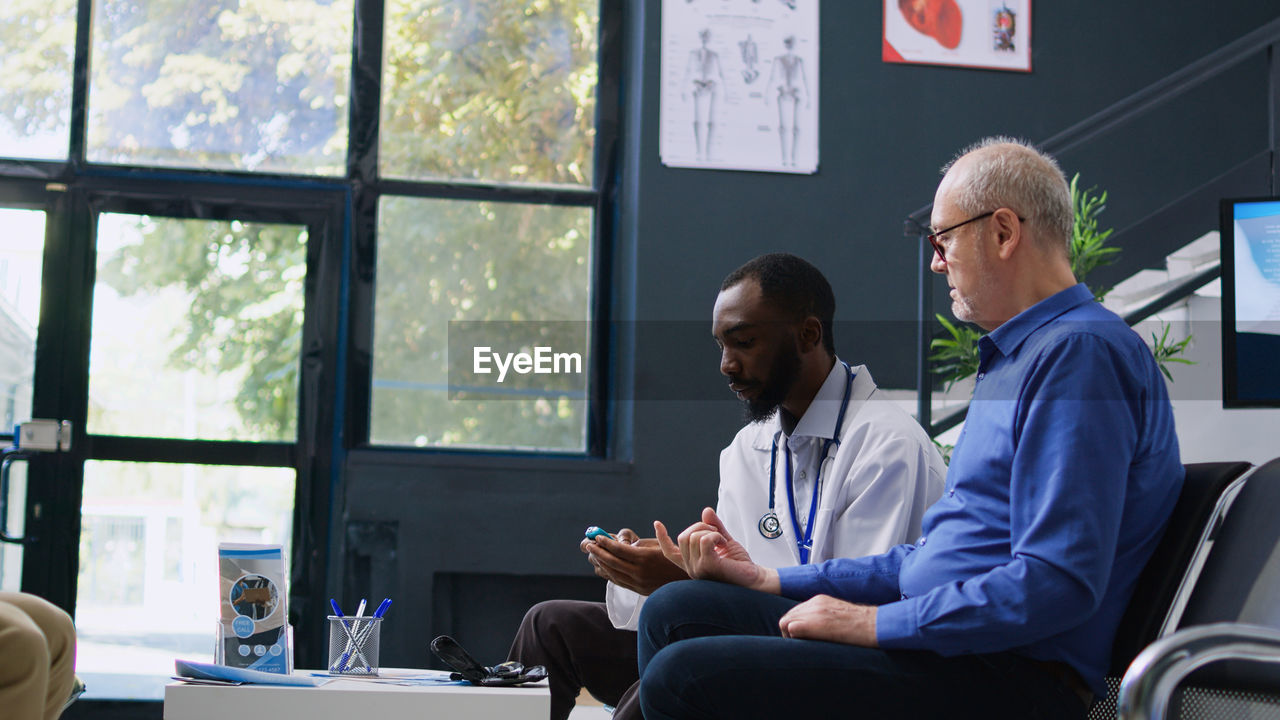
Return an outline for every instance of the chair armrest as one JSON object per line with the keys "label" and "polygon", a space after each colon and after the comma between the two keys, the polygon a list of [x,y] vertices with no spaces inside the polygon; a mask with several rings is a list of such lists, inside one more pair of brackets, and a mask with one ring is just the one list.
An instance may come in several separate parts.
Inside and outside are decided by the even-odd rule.
{"label": "chair armrest", "polygon": [[1269,627],[1236,623],[1217,623],[1186,628],[1153,643],[1141,652],[1127,670],[1121,682],[1117,706],[1119,720],[1163,720],[1174,690],[1186,676],[1203,666],[1217,661],[1230,659],[1274,663],[1280,663],[1280,631]]}

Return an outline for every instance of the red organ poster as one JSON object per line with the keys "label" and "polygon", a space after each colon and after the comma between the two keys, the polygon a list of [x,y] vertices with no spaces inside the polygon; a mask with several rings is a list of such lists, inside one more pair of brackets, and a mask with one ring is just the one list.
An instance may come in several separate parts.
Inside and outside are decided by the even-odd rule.
{"label": "red organ poster", "polygon": [[884,0],[882,59],[886,62],[943,65],[1030,72],[1031,68],[1031,0]]}

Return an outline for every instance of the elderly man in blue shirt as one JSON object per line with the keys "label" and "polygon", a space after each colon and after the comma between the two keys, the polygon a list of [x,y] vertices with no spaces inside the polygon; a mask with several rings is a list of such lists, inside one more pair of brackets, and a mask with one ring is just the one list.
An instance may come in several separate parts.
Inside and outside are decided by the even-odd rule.
{"label": "elderly man in blue shirt", "polygon": [[710,509],[674,541],[658,522],[654,526],[666,554],[698,580],[675,583],[656,591],[642,612],[639,642],[641,699],[646,719],[679,718],[815,717],[1084,718],[1094,693],[1102,693],[1112,639],[1138,575],[1158,542],[1183,480],[1172,412],[1163,379],[1145,343],[1119,317],[1102,307],[1072,274],[1068,254],[1073,222],[1069,187],[1054,159],[1015,139],[991,138],[976,144],[947,167],[933,206],[932,270],[947,275],[955,316],[984,327],[976,386],[965,426],[953,453],[943,496],[924,517],[922,537],[881,555],[776,569],[756,565]]}

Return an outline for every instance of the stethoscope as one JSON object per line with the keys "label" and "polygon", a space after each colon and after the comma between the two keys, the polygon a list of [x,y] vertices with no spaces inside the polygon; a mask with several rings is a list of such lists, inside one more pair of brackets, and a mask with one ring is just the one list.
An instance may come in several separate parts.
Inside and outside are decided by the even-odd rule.
{"label": "stethoscope", "polygon": [[[850,399],[854,374],[848,363],[841,361],[847,372],[846,383],[842,403],[837,418],[834,436],[825,440],[820,458],[805,530],[801,533],[795,510],[791,454],[788,446],[786,454],[786,490],[801,564],[807,564],[812,544],[813,531],[821,487],[822,468],[833,445],[839,445],[843,422]],[[782,432],[780,428],[773,436],[769,475],[769,510],[758,522],[759,533],[768,540],[776,539],[782,535],[782,527],[775,510],[776,463],[779,441]]]}

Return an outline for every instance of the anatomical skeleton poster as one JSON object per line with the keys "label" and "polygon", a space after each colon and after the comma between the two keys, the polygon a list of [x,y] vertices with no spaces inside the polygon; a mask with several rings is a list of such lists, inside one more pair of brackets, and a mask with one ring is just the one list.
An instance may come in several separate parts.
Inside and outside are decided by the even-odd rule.
{"label": "anatomical skeleton poster", "polygon": [[818,170],[819,0],[662,0],[661,108],[659,149],[662,162],[667,166],[812,174]]}
{"label": "anatomical skeleton poster", "polygon": [[1029,72],[1031,68],[1031,0],[884,0],[882,59],[886,62],[959,66]]}

